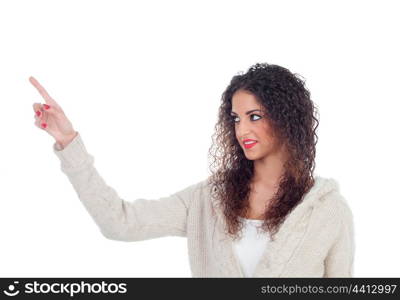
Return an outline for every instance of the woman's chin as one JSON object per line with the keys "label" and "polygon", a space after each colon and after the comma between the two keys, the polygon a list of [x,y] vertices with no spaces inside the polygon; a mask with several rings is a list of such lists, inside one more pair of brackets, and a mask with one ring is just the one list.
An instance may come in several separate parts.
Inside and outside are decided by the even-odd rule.
{"label": "woman's chin", "polygon": [[258,155],[254,153],[245,153],[246,158],[249,160],[256,160],[260,158],[259,155]]}

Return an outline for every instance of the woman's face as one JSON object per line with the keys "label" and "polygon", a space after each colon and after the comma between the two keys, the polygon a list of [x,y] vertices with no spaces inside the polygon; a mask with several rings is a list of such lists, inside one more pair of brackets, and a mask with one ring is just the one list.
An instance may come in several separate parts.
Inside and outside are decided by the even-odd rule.
{"label": "woman's face", "polygon": [[[278,144],[273,134],[272,129],[264,112],[265,110],[262,105],[258,102],[256,97],[250,92],[243,90],[237,90],[232,97],[232,110],[231,114],[235,125],[235,131],[237,140],[242,148],[247,159],[252,160],[262,159],[274,153],[279,149]],[[247,139],[255,140],[256,144],[245,145],[244,142]]]}

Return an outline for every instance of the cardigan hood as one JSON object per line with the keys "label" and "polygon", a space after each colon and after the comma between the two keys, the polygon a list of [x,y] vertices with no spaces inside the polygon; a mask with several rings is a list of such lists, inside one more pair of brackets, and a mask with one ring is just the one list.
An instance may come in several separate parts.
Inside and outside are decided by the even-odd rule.
{"label": "cardigan hood", "polygon": [[[339,184],[335,179],[331,178],[326,178],[316,175],[314,184],[308,192],[304,195],[302,200],[298,204],[295,209],[303,211],[308,208],[318,206],[325,196],[330,193],[335,192],[340,193],[340,188]],[[222,213],[219,200],[213,197],[211,197],[212,204],[216,211],[220,214]],[[208,185],[208,181],[204,180],[202,183],[205,185]]]}
{"label": "cardigan hood", "polygon": [[[316,175],[315,178],[315,182],[311,189],[303,196],[303,198],[296,206],[293,210],[290,215],[298,215],[303,213],[308,209],[319,206],[328,194],[332,193],[336,193],[340,194],[340,188],[339,184],[335,179],[331,178],[326,178]],[[221,205],[218,199],[211,197],[212,204],[215,211],[219,217],[224,218],[221,208]],[[202,181],[202,185],[208,186],[208,182],[209,181],[206,180]]]}

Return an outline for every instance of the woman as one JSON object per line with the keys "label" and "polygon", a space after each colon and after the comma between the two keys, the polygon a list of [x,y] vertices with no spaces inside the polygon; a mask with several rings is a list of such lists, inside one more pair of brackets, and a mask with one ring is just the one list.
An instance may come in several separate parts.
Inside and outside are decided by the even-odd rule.
{"label": "woman", "polygon": [[94,167],[94,157],[88,153],[79,132],[75,131],[59,105],[33,77],[29,79],[44,98],[46,104],[34,103],[35,124],[55,138],[53,150],[60,160],[62,170],[68,177],[80,199],[106,238],[124,241],[137,241],[166,236],[187,236],[190,265],[193,277],[352,277],[354,246],[352,213],[335,180],[313,175],[318,121],[314,115],[316,111],[308,91],[299,76],[280,66],[265,64],[254,64],[246,73],[234,76],[222,96],[214,142],[210,150],[213,161],[210,166],[212,176],[171,195],[154,200],[140,199],[129,201],[120,198],[115,190],[107,185]]}

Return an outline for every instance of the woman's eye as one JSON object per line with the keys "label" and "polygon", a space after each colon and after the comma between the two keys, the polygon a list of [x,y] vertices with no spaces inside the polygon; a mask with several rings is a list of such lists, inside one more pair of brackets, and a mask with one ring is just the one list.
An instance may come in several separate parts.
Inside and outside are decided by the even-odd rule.
{"label": "woman's eye", "polygon": [[[256,114],[252,114],[250,117],[256,116],[258,118],[256,119],[253,118],[253,120],[256,120],[254,121],[261,119],[261,116],[260,116]],[[235,120],[239,118],[236,116],[232,116],[232,120],[235,122],[238,122]]]}

